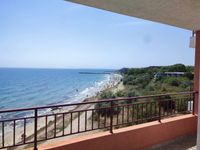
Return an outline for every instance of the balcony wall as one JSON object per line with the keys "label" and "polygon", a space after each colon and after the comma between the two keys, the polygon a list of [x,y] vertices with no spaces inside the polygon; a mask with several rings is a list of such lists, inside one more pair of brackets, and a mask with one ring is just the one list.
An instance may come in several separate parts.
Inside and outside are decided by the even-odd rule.
{"label": "balcony wall", "polygon": [[113,150],[111,149],[119,150],[124,149],[129,150],[133,150],[145,148],[149,147],[156,144],[159,144],[166,141],[171,140],[178,137],[195,133],[197,129],[197,117],[192,115],[184,115],[182,116],[165,119],[160,123],[157,121],[129,127],[114,130],[114,134],[111,134],[108,132],[97,133],[92,135],[80,136],[81,137],[71,139],[54,144],[50,145],[44,145],[38,148],[40,149],[57,150],[77,150],[81,149],[94,150]]}

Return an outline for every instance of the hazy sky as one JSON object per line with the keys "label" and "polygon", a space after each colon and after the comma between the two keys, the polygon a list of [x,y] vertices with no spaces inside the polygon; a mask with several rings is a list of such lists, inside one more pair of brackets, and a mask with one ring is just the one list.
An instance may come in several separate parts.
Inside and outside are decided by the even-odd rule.
{"label": "hazy sky", "polygon": [[18,67],[51,68],[111,68],[134,67],[140,67],[154,65],[168,65],[176,63],[183,63],[187,65],[194,65],[194,49],[189,49],[189,38],[192,32],[185,30],[161,24],[134,18],[88,7],[67,2],[60,0],[0,0],[0,67]]}

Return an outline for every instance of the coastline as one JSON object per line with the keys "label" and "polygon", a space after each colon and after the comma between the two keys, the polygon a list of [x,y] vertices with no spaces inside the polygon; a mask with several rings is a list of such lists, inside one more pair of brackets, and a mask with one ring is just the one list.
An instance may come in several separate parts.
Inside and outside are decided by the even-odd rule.
{"label": "coastline", "polygon": [[[101,91],[93,94],[95,95],[84,99],[83,99],[82,103],[83,102],[95,101],[99,99],[97,98],[100,93],[105,90],[117,90],[119,87],[120,83],[122,83],[121,80],[122,76],[118,74],[114,74],[110,76],[110,79],[106,85],[100,90]],[[53,114],[65,112],[81,110],[88,109],[92,109],[94,108],[94,104],[90,104],[86,105],[82,105],[70,108],[66,110],[67,109],[59,109],[51,110]],[[34,128],[34,123],[31,123],[26,126],[26,141],[32,141],[34,136],[33,137],[34,133],[33,126]],[[45,121],[43,118],[39,118],[38,121],[38,137],[42,137],[44,135],[45,131]],[[22,136],[24,132],[24,128],[22,127],[18,127],[15,134],[16,134],[16,143],[20,143]],[[11,132],[5,134],[5,142],[7,145],[13,143],[10,141],[13,141],[13,133]],[[53,131],[54,127],[54,124],[51,122],[54,122],[54,118],[49,117],[48,120],[48,125],[47,125],[49,133]],[[62,122],[62,118],[61,116],[56,118],[57,120],[57,126],[61,126]],[[78,115],[74,116],[72,120],[73,124],[77,124],[78,123],[77,116]],[[67,131],[69,130],[69,119],[70,118],[66,119],[67,125],[66,125],[64,130]],[[80,123],[80,129],[82,129],[85,127],[83,126],[85,120],[81,120],[82,123]],[[88,123],[90,121],[91,113],[89,113],[87,119]],[[59,131],[56,131],[56,134],[60,135]],[[28,144],[27,146],[23,146],[25,147],[29,146]],[[82,118],[84,117],[79,117]]]}

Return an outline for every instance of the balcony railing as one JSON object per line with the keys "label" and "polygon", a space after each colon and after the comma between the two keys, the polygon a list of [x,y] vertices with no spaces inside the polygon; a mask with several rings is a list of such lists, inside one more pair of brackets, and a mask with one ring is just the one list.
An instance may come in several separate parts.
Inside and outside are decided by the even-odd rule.
{"label": "balcony railing", "polygon": [[8,110],[0,110],[0,149],[30,144],[34,144],[34,149],[36,150],[39,142],[46,141],[52,139],[95,130],[106,129],[113,133],[113,128],[117,128],[158,120],[160,123],[163,118],[175,116],[187,113],[193,113],[194,103],[194,99],[196,92],[181,92],[179,93],[165,94],[149,96],[143,96],[126,98],[110,99],[70,104],[49,106],[29,108]]}

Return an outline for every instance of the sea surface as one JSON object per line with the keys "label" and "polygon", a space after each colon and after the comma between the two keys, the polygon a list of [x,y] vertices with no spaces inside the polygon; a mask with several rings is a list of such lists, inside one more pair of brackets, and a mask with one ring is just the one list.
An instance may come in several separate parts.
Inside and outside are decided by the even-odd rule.
{"label": "sea surface", "polygon": [[108,83],[110,79],[110,75],[106,74],[81,74],[78,72],[90,72],[101,73],[107,71],[112,71],[114,70],[82,69],[16,69],[0,68],[0,110],[4,109],[23,108],[28,107],[49,105],[65,103],[71,103],[80,102],[85,98],[93,96],[98,92],[104,88]]}

